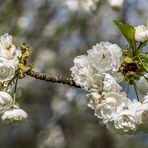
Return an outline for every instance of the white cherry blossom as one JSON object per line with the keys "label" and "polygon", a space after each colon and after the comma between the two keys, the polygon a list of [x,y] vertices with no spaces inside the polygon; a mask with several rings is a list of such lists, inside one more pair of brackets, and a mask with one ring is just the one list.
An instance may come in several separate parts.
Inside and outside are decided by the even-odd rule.
{"label": "white cherry blossom", "polygon": [[100,100],[100,104],[98,104],[97,108],[96,106],[95,115],[99,118],[100,118],[104,120],[104,122],[107,122],[112,119],[115,113],[123,109],[124,108],[126,108],[128,103],[128,99],[123,96],[119,94],[114,92],[109,92],[111,93],[108,93],[103,96],[102,97],[101,102]]}
{"label": "white cherry blossom", "polygon": [[8,49],[10,50],[6,49],[0,47],[0,56],[8,60],[17,60],[18,62],[18,58],[21,56],[21,51],[16,49],[15,45],[12,45],[10,49]]}
{"label": "white cherry blossom", "polygon": [[76,83],[78,85],[84,88],[85,90],[90,91],[101,91],[103,87],[103,76],[99,74],[96,73],[91,65],[89,64],[88,57],[84,55],[80,56],[77,56],[74,60],[74,65],[70,70],[72,71],[72,75],[73,79]]}
{"label": "white cherry blossom", "polygon": [[4,123],[11,124],[17,124],[22,122],[26,120],[28,116],[26,112],[18,107],[16,106],[4,112],[2,116],[2,120]]}
{"label": "white cherry blossom", "polygon": [[0,37],[0,57],[4,58],[8,60],[17,60],[18,62],[18,57],[22,56],[21,55],[21,51],[17,49],[15,45],[12,43],[12,38],[13,40],[12,36],[7,33],[6,33]]}
{"label": "white cherry blossom", "polygon": [[90,87],[92,83],[92,75],[94,74],[93,72],[93,68],[90,66],[87,56],[83,55],[79,56],[77,56],[74,60],[74,66],[70,69],[72,73],[71,76],[72,74],[73,79],[76,83],[78,85],[82,87],[86,90],[88,90]]}
{"label": "white cherry blossom", "polygon": [[132,108],[131,110],[127,109],[123,110],[122,110],[115,115],[114,116],[113,120],[115,128],[118,130],[122,131],[126,133],[132,133],[136,131],[137,129],[137,123],[138,125],[137,119],[138,121],[135,110],[133,112]]}
{"label": "white cherry blossom", "polygon": [[102,93],[103,90],[103,86],[104,76],[99,74],[94,74],[91,79],[92,80],[91,83],[90,87],[88,91],[91,92],[95,91],[99,93]]}
{"label": "white cherry blossom", "polygon": [[100,103],[101,99],[101,95],[99,93],[95,92],[90,92],[92,93],[87,94],[88,99],[89,97],[88,107],[93,108],[91,109],[95,109]]}
{"label": "white cherry blossom", "polygon": [[6,60],[2,58],[0,58],[0,82],[4,82],[12,79],[15,74],[16,68],[13,64],[14,63],[11,63]]}
{"label": "white cherry blossom", "polygon": [[148,103],[148,92],[143,98],[141,102],[143,103],[141,104],[145,104]]}
{"label": "white cherry blossom", "polygon": [[121,64],[122,60],[122,53],[121,49],[118,45],[110,43],[111,42],[99,42],[101,43],[97,43],[94,47],[93,45],[93,48],[87,51],[88,55],[88,58],[93,68],[94,67],[99,73],[116,72],[117,72]]}
{"label": "white cherry blossom", "polygon": [[3,112],[11,107],[13,103],[13,99],[12,98],[8,93],[4,91],[0,91],[0,114],[3,113]]}
{"label": "white cherry blossom", "polygon": [[12,44],[13,37],[7,33],[6,33],[0,37],[0,41],[2,46],[4,47],[2,48],[10,48],[10,47]]}
{"label": "white cherry blossom", "polygon": [[107,121],[106,126],[111,132],[121,134],[119,135],[126,134],[134,134],[138,132],[139,132],[140,128],[140,127],[143,123],[142,122],[142,115],[141,117],[142,113],[141,110],[139,110],[142,106],[142,104],[136,100],[134,99],[133,101],[129,100],[128,99],[128,103],[127,107],[122,109],[123,110],[118,111],[114,114],[113,115],[112,119],[108,122]]}
{"label": "white cherry blossom", "polygon": [[121,89],[120,82],[124,81],[124,76],[119,72],[119,68],[122,62],[122,52],[121,48],[117,45],[109,42],[102,42],[97,44],[87,51],[88,55],[83,55],[79,56],[74,59],[74,66],[71,68],[73,80],[74,80],[76,84],[83,88],[88,92],[87,96],[89,100],[88,101],[88,106],[94,110],[96,116],[104,122],[109,130],[113,131],[120,134],[132,134],[141,131],[145,132],[148,128],[148,91],[147,82],[145,78],[148,75],[146,74],[137,82],[138,86],[138,90],[142,91],[147,94],[141,101],[134,100],[136,99],[131,100],[128,98],[128,94]]}
{"label": "white cherry blossom", "polygon": [[119,72],[115,72],[111,73],[110,71],[111,76],[119,83],[120,83],[124,80],[124,76]]}
{"label": "white cherry blossom", "polygon": [[145,96],[144,97],[141,102],[141,106],[137,108],[137,113],[141,114],[141,118],[138,119],[141,120],[142,125],[145,126],[146,123],[147,127],[148,127],[147,123],[148,125],[148,94]]}
{"label": "white cherry blossom", "polygon": [[109,93],[110,92],[115,92],[120,93],[120,92],[122,88],[115,80],[110,74],[105,73],[104,75],[105,75],[103,83],[104,84],[103,88],[103,92]]}

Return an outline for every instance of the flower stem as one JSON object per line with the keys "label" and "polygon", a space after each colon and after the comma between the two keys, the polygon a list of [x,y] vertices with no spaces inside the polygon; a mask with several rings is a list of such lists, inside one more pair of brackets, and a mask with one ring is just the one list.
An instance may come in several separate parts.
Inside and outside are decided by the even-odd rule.
{"label": "flower stem", "polygon": [[140,101],[138,94],[138,92],[137,87],[135,81],[133,81],[133,83],[135,91],[137,98],[138,101]]}
{"label": "flower stem", "polygon": [[127,88],[126,93],[127,91],[127,96],[128,98],[129,90],[129,84],[127,84]]}
{"label": "flower stem", "polygon": [[16,92],[18,81],[18,77],[16,77],[15,85],[13,93],[13,99],[15,105],[16,103]]}
{"label": "flower stem", "polygon": [[9,81],[6,87],[6,91],[8,88],[15,79],[16,77],[17,79],[19,71],[16,71],[16,73],[13,78]]}
{"label": "flower stem", "polygon": [[148,79],[145,75],[144,77],[148,83]]}

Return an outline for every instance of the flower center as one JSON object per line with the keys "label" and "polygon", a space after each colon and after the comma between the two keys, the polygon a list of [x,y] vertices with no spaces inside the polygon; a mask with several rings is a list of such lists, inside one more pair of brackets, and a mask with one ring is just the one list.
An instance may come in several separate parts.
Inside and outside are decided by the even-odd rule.
{"label": "flower center", "polygon": [[141,64],[138,60],[133,59],[129,57],[125,57],[122,64],[121,65],[119,69],[119,70],[124,76],[124,80],[129,84],[133,84],[133,81],[136,80],[137,80],[144,74],[142,65]]}
{"label": "flower center", "polygon": [[129,119],[127,115],[123,115],[123,121],[125,122],[129,122]]}
{"label": "flower center", "polygon": [[11,51],[12,45],[8,45],[8,47],[7,45],[5,49],[9,51],[10,49]]}
{"label": "flower center", "polygon": [[125,74],[126,73],[131,72],[136,72],[138,69],[137,65],[134,63],[130,63],[126,65],[124,69]]}

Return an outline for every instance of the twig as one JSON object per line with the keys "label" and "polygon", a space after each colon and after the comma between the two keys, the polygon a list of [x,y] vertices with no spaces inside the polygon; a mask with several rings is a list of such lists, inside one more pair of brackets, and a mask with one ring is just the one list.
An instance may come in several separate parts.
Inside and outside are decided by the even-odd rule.
{"label": "twig", "polygon": [[38,79],[50,82],[57,83],[68,84],[66,85],[73,86],[79,88],[81,87],[77,85],[76,84],[73,79],[68,77],[62,76],[55,76],[48,74],[48,75],[45,73],[37,72],[32,70],[28,72],[27,71],[27,75],[36,78],[34,79]]}

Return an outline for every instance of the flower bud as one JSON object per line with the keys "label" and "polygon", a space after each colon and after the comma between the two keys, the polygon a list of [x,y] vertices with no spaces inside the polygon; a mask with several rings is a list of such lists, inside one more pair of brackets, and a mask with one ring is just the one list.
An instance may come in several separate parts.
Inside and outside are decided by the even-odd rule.
{"label": "flower bud", "polygon": [[148,28],[147,28],[143,25],[138,25],[140,26],[135,27],[135,40],[139,42],[143,42],[147,40],[148,40]]}
{"label": "flower bud", "polygon": [[143,94],[146,94],[148,91],[148,83],[146,79],[142,76],[139,80],[137,84],[138,91]]}

